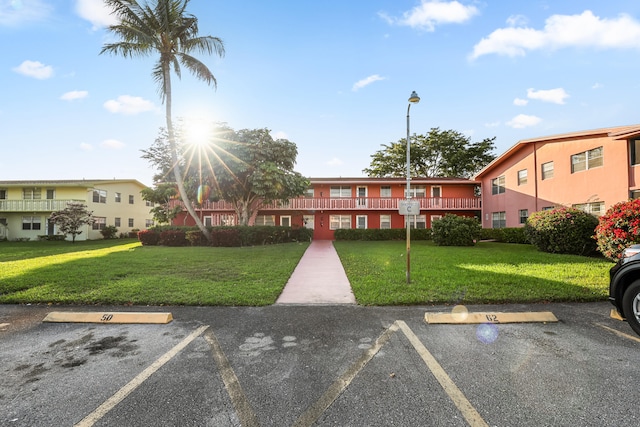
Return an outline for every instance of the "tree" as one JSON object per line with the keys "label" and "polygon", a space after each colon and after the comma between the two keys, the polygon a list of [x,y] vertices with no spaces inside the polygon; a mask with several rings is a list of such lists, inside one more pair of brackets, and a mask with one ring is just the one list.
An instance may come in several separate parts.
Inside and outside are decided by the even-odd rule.
{"label": "tree", "polygon": [[72,243],[75,243],[75,237],[83,232],[79,229],[84,225],[94,223],[93,212],[87,210],[87,206],[79,202],[68,202],[66,208],[52,213],[49,218],[49,221],[57,225],[62,233],[66,235],[71,233],[72,239]]}
{"label": "tree", "polygon": [[176,145],[172,115],[172,100],[171,69],[181,78],[181,64],[199,79],[204,81],[209,85],[217,86],[217,82],[213,74],[206,65],[191,55],[194,52],[211,54],[215,52],[221,58],[225,53],[222,39],[210,36],[198,36],[198,18],[185,11],[190,0],[154,0],[147,2],[141,2],[134,0],[105,0],[107,6],[112,9],[119,22],[108,27],[110,31],[122,39],[118,42],[105,44],[99,54],[107,52],[125,57],[159,55],[152,72],[153,79],[157,82],[161,98],[165,105],[166,126],[173,173],[180,197],[185,207],[207,239],[211,239],[210,233],[196,214],[184,186],[179,153]]}
{"label": "tree", "polygon": [[[442,131],[438,128],[432,128],[428,135],[413,135],[411,139],[410,156],[410,168],[411,176],[432,177],[456,177],[469,178],[493,160],[495,156],[492,152],[495,148],[494,142],[495,137],[472,143],[469,138],[458,132],[452,130]],[[371,177],[406,177],[406,137],[396,142],[382,145],[383,149],[371,155],[370,167],[362,171]]]}
{"label": "tree", "polygon": [[[248,225],[252,217],[263,204],[278,201],[285,202],[290,199],[302,195],[309,186],[309,181],[299,173],[293,170],[297,155],[297,148],[295,144],[286,139],[273,139],[268,129],[246,129],[235,132],[227,127],[217,132],[220,136],[217,143],[212,145],[212,149],[208,150],[206,159],[207,168],[204,169],[202,179],[211,185],[211,198],[224,200],[233,204],[241,225]],[[196,174],[194,162],[191,162],[191,177]]]}
{"label": "tree", "polygon": [[171,200],[177,195],[176,186],[172,183],[159,183],[153,188],[145,188],[141,191],[142,199],[153,203],[154,207],[149,211],[153,214],[153,218],[155,222],[160,224],[171,223],[171,220],[184,210],[180,205],[171,206]]}

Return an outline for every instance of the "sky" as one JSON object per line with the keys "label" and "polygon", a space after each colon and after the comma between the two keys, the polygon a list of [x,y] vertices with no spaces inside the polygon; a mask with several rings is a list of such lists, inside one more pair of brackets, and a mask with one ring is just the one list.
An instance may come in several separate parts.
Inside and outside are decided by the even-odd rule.
{"label": "sky", "polygon": [[[217,78],[217,89],[195,78],[184,68],[181,79],[173,78],[173,116],[188,123],[223,122],[235,129],[269,128],[274,138],[286,138],[298,146],[296,170],[308,177],[362,177],[375,152],[406,137],[408,97],[415,90],[422,100],[410,108],[410,133],[427,134],[431,128],[460,131],[473,142],[495,137],[496,155],[500,155],[520,140],[577,131],[640,123],[636,102],[640,84],[640,3],[636,0],[482,0],[304,0],[191,0],[186,10],[198,18],[200,34],[218,37],[224,42],[225,57],[198,55]],[[158,57],[126,58],[99,53],[104,44],[118,41],[106,28],[115,22],[101,0],[0,0],[0,36],[3,45],[0,61],[0,180],[107,179],[136,179],[149,186],[155,171],[140,152],[151,146],[165,123],[164,106],[150,71]]]}

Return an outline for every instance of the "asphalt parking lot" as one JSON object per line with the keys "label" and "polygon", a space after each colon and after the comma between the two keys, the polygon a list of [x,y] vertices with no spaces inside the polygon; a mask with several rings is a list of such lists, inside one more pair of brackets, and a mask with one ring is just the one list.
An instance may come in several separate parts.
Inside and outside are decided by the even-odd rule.
{"label": "asphalt parking lot", "polygon": [[[185,307],[82,307],[0,306],[0,426],[346,426],[615,426],[640,424],[637,385],[640,379],[640,340],[625,323],[609,318],[610,304],[604,303],[466,307],[471,311],[550,311],[560,320],[555,323],[437,325],[425,323],[424,313],[452,310],[446,307],[274,306],[259,308]],[[110,311],[172,312],[174,321],[160,325],[71,323],[42,323],[48,311]]]}

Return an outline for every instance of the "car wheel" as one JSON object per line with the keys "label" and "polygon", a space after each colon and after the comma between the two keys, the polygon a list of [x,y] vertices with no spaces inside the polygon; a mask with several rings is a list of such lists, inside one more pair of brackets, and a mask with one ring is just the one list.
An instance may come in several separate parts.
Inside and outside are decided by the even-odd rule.
{"label": "car wheel", "polygon": [[633,282],[625,291],[622,301],[622,306],[624,314],[628,323],[635,332],[640,336],[640,279]]}

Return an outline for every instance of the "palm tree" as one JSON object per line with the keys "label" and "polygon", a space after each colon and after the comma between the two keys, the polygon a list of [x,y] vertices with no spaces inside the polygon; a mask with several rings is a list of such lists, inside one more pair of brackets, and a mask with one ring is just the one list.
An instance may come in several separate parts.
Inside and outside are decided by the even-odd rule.
{"label": "palm tree", "polygon": [[134,0],[105,0],[107,7],[111,8],[118,21],[117,25],[111,25],[108,29],[122,40],[118,42],[105,44],[99,54],[107,52],[125,57],[160,55],[153,68],[152,75],[154,80],[158,85],[162,101],[165,105],[166,124],[175,180],[179,194],[187,210],[207,239],[211,239],[210,234],[196,214],[185,189],[172,118],[172,102],[171,71],[181,78],[181,64],[199,79],[217,88],[217,81],[206,65],[191,55],[192,51],[210,54],[214,52],[221,57],[225,55],[223,41],[216,37],[198,35],[198,18],[185,11],[190,0],[153,0],[141,2]]}

